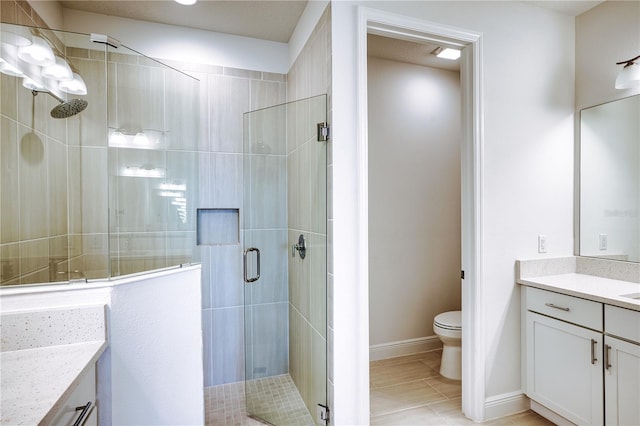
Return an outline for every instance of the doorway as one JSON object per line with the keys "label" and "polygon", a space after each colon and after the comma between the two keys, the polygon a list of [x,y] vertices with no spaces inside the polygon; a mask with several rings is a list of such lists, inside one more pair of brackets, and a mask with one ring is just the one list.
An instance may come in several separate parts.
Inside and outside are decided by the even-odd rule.
{"label": "doorway", "polygon": [[[465,416],[475,421],[484,421],[485,399],[485,371],[482,338],[484,334],[482,308],[482,253],[481,249],[482,233],[482,123],[481,78],[482,39],[481,34],[375,10],[360,8],[359,13],[358,42],[358,120],[360,124],[358,132],[358,145],[359,159],[362,169],[357,171],[362,176],[368,176],[366,161],[368,153],[367,134],[367,35],[372,34],[418,42],[431,41],[458,46],[462,52],[461,73],[462,107],[461,183],[462,189],[462,266],[465,278],[462,282],[462,324],[464,344],[462,350],[462,410]],[[368,185],[366,177],[360,181],[359,205],[368,206]],[[367,230],[363,230],[359,241],[361,257],[368,259]],[[367,273],[360,264],[359,276],[368,277]],[[368,280],[359,285],[368,285]]]}
{"label": "doorway", "polygon": [[427,418],[445,424],[451,415],[460,416],[461,382],[453,377],[460,372],[460,356],[445,365],[447,377],[440,376],[441,343],[433,328],[434,318],[441,313],[461,310],[461,149],[461,119],[460,60],[436,57],[445,47],[434,43],[420,43],[368,34],[368,89],[369,241],[369,307],[371,424],[418,424]]}
{"label": "doorway", "polygon": [[272,425],[314,425],[318,405],[327,405],[327,317],[326,313],[327,245],[327,177],[326,173],[327,143],[318,140],[318,123],[325,123],[327,115],[327,96],[322,95],[251,112],[244,114],[244,201],[242,235],[244,254],[245,398],[247,414]]}

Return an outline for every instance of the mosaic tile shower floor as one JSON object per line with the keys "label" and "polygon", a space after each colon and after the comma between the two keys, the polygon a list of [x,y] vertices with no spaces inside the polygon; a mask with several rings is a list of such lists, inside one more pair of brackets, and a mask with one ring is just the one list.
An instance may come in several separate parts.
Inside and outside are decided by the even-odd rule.
{"label": "mosaic tile shower floor", "polygon": [[[251,394],[256,397],[246,403],[252,412],[264,414],[274,425],[299,426],[314,425],[314,421],[309,414],[290,376],[287,374],[250,381]],[[245,400],[244,383],[240,382],[205,388],[205,397],[206,425],[224,426],[237,425],[245,426],[262,425],[265,424],[247,416],[247,411],[245,407]]]}

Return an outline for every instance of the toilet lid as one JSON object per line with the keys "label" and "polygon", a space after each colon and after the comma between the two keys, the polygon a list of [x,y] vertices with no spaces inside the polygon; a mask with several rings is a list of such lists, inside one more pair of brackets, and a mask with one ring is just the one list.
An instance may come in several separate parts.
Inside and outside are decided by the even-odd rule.
{"label": "toilet lid", "polygon": [[451,311],[449,312],[445,312],[438,315],[434,318],[434,324],[444,329],[459,330],[461,329],[461,311]]}

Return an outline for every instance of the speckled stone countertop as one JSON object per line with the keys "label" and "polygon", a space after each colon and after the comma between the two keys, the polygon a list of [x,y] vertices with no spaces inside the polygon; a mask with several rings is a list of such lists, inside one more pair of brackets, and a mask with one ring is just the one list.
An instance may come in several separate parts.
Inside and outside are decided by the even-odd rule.
{"label": "speckled stone countertop", "polygon": [[[640,311],[640,300],[632,297],[640,297],[640,274],[638,265],[626,262],[604,261],[570,257],[566,258],[528,260],[520,260],[516,262],[516,282],[519,284],[556,292],[633,310]],[[590,269],[585,268],[582,264],[587,262]],[[611,277],[620,277],[626,279],[616,279]]]}
{"label": "speckled stone countertop", "polygon": [[56,412],[76,387],[86,371],[96,362],[107,346],[107,341],[97,341],[0,352],[0,363],[2,370],[0,382],[2,391],[1,398],[1,425],[26,425],[49,424]]}
{"label": "speckled stone countertop", "polygon": [[0,315],[0,425],[26,425],[49,424],[59,408],[77,387],[83,376],[99,358],[107,346],[106,321],[106,307],[102,305],[93,305],[64,308],[9,312]]}

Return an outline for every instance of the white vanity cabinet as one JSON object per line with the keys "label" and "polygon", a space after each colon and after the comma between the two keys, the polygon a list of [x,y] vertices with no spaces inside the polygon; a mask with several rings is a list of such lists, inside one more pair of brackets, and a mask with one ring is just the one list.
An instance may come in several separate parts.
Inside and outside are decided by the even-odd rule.
{"label": "white vanity cabinet", "polygon": [[97,420],[98,412],[96,404],[96,380],[95,365],[93,365],[84,375],[73,392],[62,405],[61,405],[50,424],[56,426],[97,426]]}
{"label": "white vanity cabinet", "polygon": [[526,287],[524,300],[526,308],[525,319],[526,394],[533,400],[574,423],[582,425],[602,425],[604,417],[603,388],[603,363],[602,304],[586,300],[534,288]]}
{"label": "white vanity cabinet", "polygon": [[604,356],[605,408],[607,425],[640,425],[640,312],[607,305],[605,305],[605,337]]}

